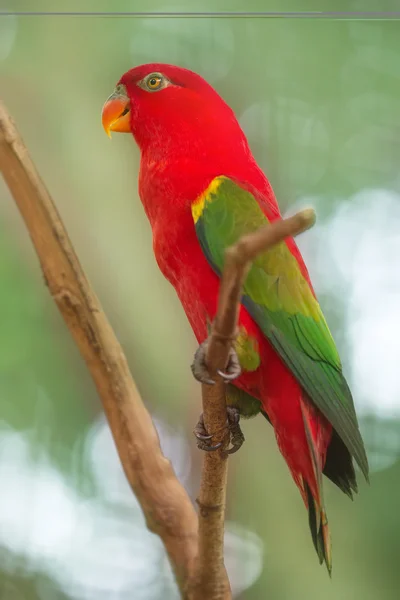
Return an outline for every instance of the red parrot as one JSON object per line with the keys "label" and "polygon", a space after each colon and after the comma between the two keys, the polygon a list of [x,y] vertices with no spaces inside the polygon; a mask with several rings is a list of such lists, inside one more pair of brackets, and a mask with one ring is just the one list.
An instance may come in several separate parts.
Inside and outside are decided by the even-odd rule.
{"label": "red parrot", "polygon": [[[246,234],[281,217],[272,187],[253,157],[247,140],[232,110],[211,86],[199,75],[183,68],[165,64],[147,64],[133,68],[124,74],[103,107],[102,119],[105,130],[132,133],[141,152],[139,194],[152,228],[154,253],[160,269],[175,289],[199,344],[207,339],[209,322],[215,317],[220,276],[223,268],[224,249]],[[323,494],[323,473],[351,498],[357,487],[353,458],[368,481],[368,463],[350,390],[343,375],[340,358],[312,286],[306,266],[293,239],[289,238],[259,256],[250,269],[244,285],[239,318],[239,331],[225,376],[229,380],[227,399],[235,424],[241,416],[264,415],[273,426],[279,448],[308,509],[312,539],[320,561],[331,571],[331,544]],[[205,349],[202,343],[192,369],[197,378],[210,383],[204,361]],[[209,439],[197,429],[200,443],[206,450]]]}

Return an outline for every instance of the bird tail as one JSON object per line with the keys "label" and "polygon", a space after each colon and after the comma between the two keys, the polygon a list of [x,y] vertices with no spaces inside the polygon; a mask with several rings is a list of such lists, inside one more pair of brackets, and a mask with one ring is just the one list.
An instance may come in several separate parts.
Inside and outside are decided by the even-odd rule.
{"label": "bird tail", "polygon": [[331,538],[325,509],[319,505],[318,501],[312,496],[311,490],[308,484],[304,481],[304,487],[306,492],[309,516],[309,525],[311,532],[313,543],[319,559],[320,564],[325,563],[329,574],[331,577],[332,567]]}
{"label": "bird tail", "polygon": [[300,403],[305,431],[314,475],[314,481],[307,482],[303,476],[303,485],[305,493],[305,499],[309,515],[309,524],[313,541],[320,563],[325,562],[329,574],[331,577],[332,565],[331,539],[323,496],[323,486],[322,477],[323,463],[325,459],[321,460],[321,454],[318,450],[318,446],[319,438],[322,433],[321,423],[319,418],[316,419],[316,410],[307,398],[301,398]]}

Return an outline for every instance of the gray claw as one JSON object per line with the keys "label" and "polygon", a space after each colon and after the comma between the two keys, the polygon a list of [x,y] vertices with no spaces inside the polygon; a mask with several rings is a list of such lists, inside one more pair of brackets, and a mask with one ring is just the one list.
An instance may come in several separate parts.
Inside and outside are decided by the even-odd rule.
{"label": "gray claw", "polygon": [[219,443],[213,446],[210,446],[206,444],[199,441],[197,445],[198,445],[198,448],[202,450],[207,452],[214,451],[218,450],[222,445],[222,442]]}
{"label": "gray claw", "polygon": [[[240,418],[240,414],[238,409],[229,405],[227,408],[228,419],[226,425],[229,431],[231,447],[229,450],[226,450],[226,454],[233,454],[239,450],[245,440],[239,424]],[[214,451],[222,447],[222,442],[215,445],[211,445],[212,435],[209,435],[205,428],[204,423],[203,415],[201,415],[197,424],[194,430],[194,434],[197,439],[197,444],[198,448],[204,451]]]}
{"label": "gray claw", "polygon": [[227,408],[228,418],[228,426],[231,436],[230,440],[232,447],[225,452],[228,454],[232,454],[236,452],[240,449],[244,442],[245,438],[239,424],[240,420],[240,414],[238,409],[229,405]]}
{"label": "gray claw", "polygon": [[238,376],[226,373],[220,370],[217,370],[217,373],[223,378],[225,383],[228,383],[233,380]]}
{"label": "gray claw", "polygon": [[228,363],[225,371],[219,370],[217,372],[223,379],[225,383],[229,383],[241,375],[241,369],[237,353],[236,352],[233,347],[230,350],[228,359]]}
{"label": "gray claw", "polygon": [[212,439],[213,436],[211,435],[204,435],[199,433],[195,431],[194,433],[196,438],[199,440],[203,440],[204,441]]}
{"label": "gray claw", "polygon": [[215,445],[211,445],[211,440],[213,436],[208,434],[205,428],[204,423],[203,415],[201,415],[197,424],[194,430],[194,434],[197,439],[197,444],[198,448],[204,451],[214,451],[218,449],[222,446],[222,442]]}
{"label": "gray claw", "polygon": [[196,380],[202,383],[209,385],[214,385],[215,381],[211,378],[207,368],[205,359],[207,351],[208,344],[208,340],[205,340],[198,348],[195,353],[193,362],[191,366],[192,373]]}
{"label": "gray claw", "polygon": [[[208,345],[208,338],[197,348],[191,368],[192,372],[197,381],[210,385],[214,385],[215,381],[210,376],[206,363],[206,357]],[[227,367],[226,367],[225,371],[219,370],[217,372],[223,379],[225,383],[229,383],[241,375],[241,368],[237,354],[233,347],[232,347],[229,354]]]}

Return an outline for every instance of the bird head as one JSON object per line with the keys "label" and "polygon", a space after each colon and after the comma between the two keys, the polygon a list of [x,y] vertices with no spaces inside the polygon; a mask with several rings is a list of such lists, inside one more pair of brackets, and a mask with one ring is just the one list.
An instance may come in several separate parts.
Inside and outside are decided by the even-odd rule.
{"label": "bird head", "polygon": [[111,132],[119,132],[132,133],[141,149],[144,150],[150,146],[168,145],[173,140],[174,144],[187,149],[190,144],[196,145],[196,139],[209,140],[211,133],[214,140],[218,139],[217,146],[223,141],[229,144],[229,139],[243,138],[243,134],[232,110],[211,86],[201,76],[187,69],[166,64],[154,63],[139,66],[129,70],[120,78],[113,92],[104,104],[102,112],[102,123],[107,134],[111,137]]}

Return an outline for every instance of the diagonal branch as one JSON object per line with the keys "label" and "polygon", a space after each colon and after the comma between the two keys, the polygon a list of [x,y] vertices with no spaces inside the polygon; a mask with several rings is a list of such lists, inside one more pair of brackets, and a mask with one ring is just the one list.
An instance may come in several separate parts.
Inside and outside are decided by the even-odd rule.
{"label": "diagonal branch", "polygon": [[[134,383],[122,349],[81,267],[56,208],[44,184],[40,178],[8,113],[0,102],[0,168],[25,222],[40,261],[46,283],[86,363],[100,396],[126,476],[143,509],[148,527],[162,539],[175,573],[182,596],[187,600],[230,600],[231,593],[223,562],[223,544],[227,467],[227,460],[223,452],[205,453],[199,499],[199,521],[187,494],[178,481],[168,460],[162,455],[156,430]],[[225,386],[215,372],[225,368],[231,343],[235,339],[242,285],[251,262],[261,251],[312,226],[314,219],[314,211],[308,210],[287,219],[276,222],[242,239],[227,251],[220,292],[218,309],[211,333],[207,359],[210,374],[218,379],[215,387],[203,386],[203,408],[205,425],[215,442],[225,441],[226,407]]]}
{"label": "diagonal branch", "polygon": [[252,262],[261,252],[267,250],[287,237],[296,235],[311,227],[315,221],[315,212],[311,209],[306,209],[290,218],[277,221],[241,238],[237,243],[226,250],[217,312],[212,328],[208,346],[207,359],[208,371],[216,383],[213,387],[202,384],[203,412],[205,427],[209,434],[213,435],[213,444],[226,441],[221,450],[214,452],[206,452],[204,458],[200,493],[198,498],[199,510],[199,556],[196,564],[194,600],[205,598],[212,600],[229,600],[231,596],[228,580],[225,576],[223,546],[227,473],[227,456],[223,449],[226,445],[227,421],[225,385],[216,370],[224,370],[227,362],[230,348],[236,334],[243,283]]}
{"label": "diagonal branch", "polygon": [[160,536],[166,548],[178,582],[182,591],[191,574],[197,552],[197,533],[198,523],[195,510],[188,496],[176,477],[169,461],[162,455],[156,430],[135,385],[122,349],[81,267],[56,208],[44,184],[40,178],[10,117],[0,102],[0,167],[26,225],[40,261],[46,283],[86,363],[100,396],[119,454],[126,476],[143,509],[149,529]]}

